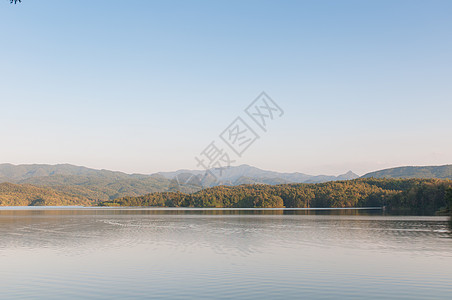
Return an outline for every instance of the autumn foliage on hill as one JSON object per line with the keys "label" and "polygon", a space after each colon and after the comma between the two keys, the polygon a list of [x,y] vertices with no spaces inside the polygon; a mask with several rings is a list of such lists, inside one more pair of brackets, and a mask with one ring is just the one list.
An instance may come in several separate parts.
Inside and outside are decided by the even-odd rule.
{"label": "autumn foliage on hill", "polygon": [[447,207],[446,190],[452,186],[452,181],[448,180],[428,179],[378,179],[371,178],[345,181],[339,181],[316,184],[251,185],[232,186],[219,186],[202,190],[192,194],[187,194],[176,192],[153,193],[138,197],[125,197],[99,203],[104,206],[146,206],[169,207],[188,207],[267,208],[285,207],[290,208],[335,208],[358,207],[380,207],[384,206],[396,209],[436,210]]}
{"label": "autumn foliage on hill", "polygon": [[58,206],[81,205],[89,205],[93,203],[87,198],[81,195],[65,193],[46,187],[39,187],[23,184],[21,185],[9,183],[0,183],[0,206]]}

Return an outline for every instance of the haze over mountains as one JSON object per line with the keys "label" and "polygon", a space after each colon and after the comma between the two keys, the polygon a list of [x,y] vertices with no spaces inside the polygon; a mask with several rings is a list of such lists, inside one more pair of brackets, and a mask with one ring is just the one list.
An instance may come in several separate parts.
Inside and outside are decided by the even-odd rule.
{"label": "haze over mountains", "polygon": [[[41,164],[23,165],[0,164],[0,182],[6,182],[18,184],[29,184],[37,186],[46,186],[64,192],[80,194],[90,199],[106,200],[126,196],[136,196],[148,193],[170,190],[180,190],[186,192],[192,192],[206,186],[250,184],[254,183],[277,184],[286,183],[319,182],[357,178],[358,176],[350,172],[340,176],[315,176],[299,173],[281,173],[263,170],[245,165],[229,168],[225,170],[212,169],[210,174],[200,170],[181,170],[174,172],[163,172],[149,175],[139,174],[128,174],[121,172],[105,170],[97,170],[68,164],[50,165]],[[186,177],[197,180],[199,184],[191,185],[173,181],[176,176],[180,178]]]}
{"label": "haze over mountains", "polygon": [[[359,176],[350,171],[348,173],[337,176],[321,175],[315,176],[297,172],[291,173],[283,173],[264,170],[248,165],[241,165],[239,166],[232,166],[226,169],[210,169],[209,171],[218,181],[211,184],[207,184],[208,186],[221,185],[234,185],[260,183],[269,184],[298,183],[317,183],[330,181],[354,179],[359,178]],[[168,179],[172,179],[183,174],[192,174],[196,176],[204,176],[207,171],[195,170],[179,170],[174,172],[161,172],[157,173]]]}
{"label": "haze over mountains", "polygon": [[[92,203],[114,199],[127,196],[139,196],[155,192],[172,191],[179,191],[187,193],[195,192],[203,188],[221,185],[235,186],[245,184],[267,184],[271,185],[293,183],[321,183],[330,181],[349,180],[360,178],[356,174],[350,171],[345,174],[337,176],[319,175],[315,176],[302,173],[285,173],[263,170],[247,165],[233,166],[227,169],[212,169],[207,172],[199,170],[180,170],[173,172],[162,172],[150,175],[138,174],[128,174],[121,172],[105,170],[98,170],[66,164],[54,165],[37,164],[25,165],[0,164],[0,205],[12,205],[17,202],[23,205],[50,203],[59,204],[58,199],[63,199],[63,203],[69,204],[82,203]],[[433,167],[403,167],[378,171],[366,174],[362,177],[389,178],[431,178],[452,179],[452,165]]]}

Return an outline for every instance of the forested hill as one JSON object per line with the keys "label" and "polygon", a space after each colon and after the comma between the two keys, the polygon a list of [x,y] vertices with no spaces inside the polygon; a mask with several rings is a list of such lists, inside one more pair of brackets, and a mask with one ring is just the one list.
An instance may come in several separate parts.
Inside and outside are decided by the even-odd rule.
{"label": "forested hill", "polygon": [[[258,169],[247,166],[241,166],[231,170],[230,176],[241,176],[234,184],[242,184],[237,186],[217,186],[199,191],[203,186],[186,184],[181,175],[175,180],[171,180],[159,174],[150,175],[130,174],[105,170],[97,170],[69,165],[20,165],[0,164],[0,183],[6,182],[0,185],[0,206],[13,205],[95,205],[100,202],[104,205],[194,207],[345,207],[380,206],[437,209],[445,206],[444,191],[451,181],[430,179],[378,179],[374,177],[413,177],[437,177],[452,178],[450,174],[452,166],[432,167],[408,167],[385,170],[364,175],[374,178],[367,178],[316,183],[287,183],[284,179],[265,177],[260,178],[257,185],[256,178],[243,177],[243,175],[266,176],[275,175],[261,173]],[[280,185],[268,185],[259,183],[274,183],[279,181]]]}
{"label": "forested hill", "polygon": [[448,179],[452,179],[452,165],[444,165],[442,166],[423,166],[419,167],[415,166],[401,167],[386,169],[365,174],[362,178],[418,178],[427,178]]}
{"label": "forested hill", "polygon": [[[210,187],[220,185],[263,184],[304,183],[315,183],[339,180],[347,180],[360,177],[352,172],[336,176],[322,175],[313,176],[301,173],[283,173],[264,170],[249,165],[232,166],[226,169],[210,169],[208,173],[204,170],[181,170],[174,172],[162,172],[150,175],[142,174],[128,174],[121,172],[105,170],[99,170],[67,164],[50,165],[42,164],[20,165],[0,164],[0,182],[7,182],[19,184],[30,184],[38,186],[48,186],[65,192],[69,190],[73,192],[79,191],[92,200],[107,200],[125,196],[138,196],[153,192],[177,190],[185,192],[192,192],[197,191],[204,187]],[[191,182],[184,182],[187,178]]]}
{"label": "forested hill", "polygon": [[360,179],[313,184],[301,184],[263,185],[219,186],[207,189],[191,194],[177,193],[173,192],[153,193],[138,197],[127,197],[99,203],[103,206],[144,206],[195,207],[258,208],[263,207],[314,208],[377,207],[386,206],[393,209],[404,209],[428,211],[435,211],[447,208],[446,191],[452,187],[452,181],[448,180],[428,179],[371,179]]}
{"label": "forested hill", "polygon": [[5,182],[19,184],[33,185],[43,188],[49,188],[65,194],[79,195],[80,197],[89,199],[92,203],[127,196],[138,196],[153,192],[164,191],[171,189],[172,182],[160,175],[125,174],[125,173],[106,170],[98,170],[66,164],[56,165],[42,165],[38,164],[28,165],[22,165],[0,164],[0,183]]}
{"label": "forested hill", "polygon": [[91,205],[92,201],[83,196],[74,194],[61,192],[50,188],[39,187],[23,184],[21,185],[9,183],[0,183],[0,206],[57,206],[80,205]]}

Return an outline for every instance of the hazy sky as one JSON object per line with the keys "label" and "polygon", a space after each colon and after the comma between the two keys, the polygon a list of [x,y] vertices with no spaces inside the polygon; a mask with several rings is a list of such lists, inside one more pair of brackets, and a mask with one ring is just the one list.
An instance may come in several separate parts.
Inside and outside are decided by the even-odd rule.
{"label": "hazy sky", "polygon": [[[195,1],[23,0],[21,4],[11,5],[8,0],[0,1],[0,142],[0,163],[68,163],[90,167],[145,173],[197,167],[195,158],[213,141],[239,163],[279,171],[297,171],[312,174],[337,174],[352,170],[359,174],[381,168],[406,165],[451,164],[452,158],[452,1],[249,1]],[[261,137],[238,158],[218,137],[238,115]],[[284,111],[284,115],[268,123],[268,129],[265,133],[248,119],[244,110],[264,90]]]}

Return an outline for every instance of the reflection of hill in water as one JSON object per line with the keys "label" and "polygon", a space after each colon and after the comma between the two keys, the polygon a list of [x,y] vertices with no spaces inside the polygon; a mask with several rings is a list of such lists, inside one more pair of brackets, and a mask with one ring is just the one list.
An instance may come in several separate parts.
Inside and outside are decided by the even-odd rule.
{"label": "reflection of hill in water", "polygon": [[85,209],[65,210],[0,210],[0,250],[23,248],[46,248],[56,250],[60,253],[70,251],[75,253],[132,247],[143,247],[153,249],[196,251],[200,249],[210,249],[220,254],[231,255],[235,253],[246,255],[258,252],[264,247],[291,247],[295,245],[304,248],[333,246],[347,249],[362,248],[380,251],[416,251],[422,253],[439,251],[450,244],[450,239],[438,239],[449,237],[447,218],[384,216],[379,212],[372,213],[354,210],[320,211],[246,210],[176,210],[157,209],[151,210]]}

